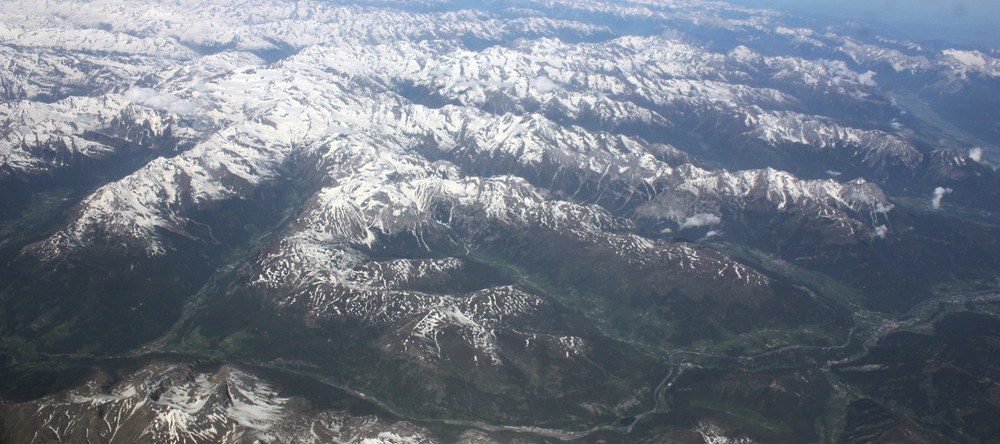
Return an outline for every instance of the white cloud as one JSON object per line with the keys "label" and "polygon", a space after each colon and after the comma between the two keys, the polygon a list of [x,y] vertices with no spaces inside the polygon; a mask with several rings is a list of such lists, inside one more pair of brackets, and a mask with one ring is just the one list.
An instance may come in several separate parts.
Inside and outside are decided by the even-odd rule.
{"label": "white cloud", "polygon": [[161,93],[151,88],[133,87],[123,93],[126,100],[144,105],[149,107],[167,111],[176,114],[189,114],[197,111],[197,106],[193,103],[185,101],[176,95],[168,93]]}
{"label": "white cloud", "polygon": [[827,170],[826,173],[827,174],[834,177],[842,175],[844,173],[837,171],[831,170]]}
{"label": "white cloud", "polygon": [[977,147],[970,150],[968,156],[969,158],[978,163],[982,161],[982,156],[983,152],[982,148]]}
{"label": "white cloud", "polygon": [[866,204],[869,204],[873,202],[873,197],[863,192],[853,192],[847,197],[852,201],[858,202]]}
{"label": "white cloud", "polygon": [[869,71],[858,75],[858,81],[861,85],[870,86],[876,86],[877,84],[873,79],[876,74],[874,71]]}
{"label": "white cloud", "polygon": [[880,225],[875,227],[875,231],[874,233],[876,237],[881,238],[885,238],[888,230],[888,227],[885,225]]}
{"label": "white cloud", "polygon": [[547,77],[541,76],[532,80],[531,85],[534,88],[540,93],[545,93],[553,90],[557,88],[559,85]]}
{"label": "white cloud", "polygon": [[932,208],[936,210],[940,208],[941,201],[944,195],[953,192],[952,188],[940,187],[936,187],[932,195],[931,202]]}
{"label": "white cloud", "polygon": [[706,234],[703,239],[708,239],[722,234],[722,231],[711,230],[706,233]]}
{"label": "white cloud", "polygon": [[681,229],[705,226],[719,224],[721,221],[721,217],[710,213],[700,213],[689,217],[682,223],[680,227]]}

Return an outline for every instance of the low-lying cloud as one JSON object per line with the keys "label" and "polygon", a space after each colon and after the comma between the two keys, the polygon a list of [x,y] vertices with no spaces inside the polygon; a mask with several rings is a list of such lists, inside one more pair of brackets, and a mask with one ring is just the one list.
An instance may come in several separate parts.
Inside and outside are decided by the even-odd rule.
{"label": "low-lying cloud", "polygon": [[704,226],[715,225],[721,223],[721,217],[710,213],[699,213],[686,218],[684,222],[680,226],[681,229],[691,228]]}
{"label": "low-lying cloud", "polygon": [[549,78],[544,76],[541,76],[536,78],[531,81],[531,86],[536,89],[540,93],[545,93],[553,90],[557,88],[559,84],[557,84]]}
{"label": "low-lying cloud", "polygon": [[124,92],[124,96],[126,100],[143,105],[177,114],[188,114],[193,113],[197,110],[197,106],[193,103],[184,100],[175,94],[165,93],[161,93],[152,88],[134,87]]}
{"label": "low-lying cloud", "polygon": [[884,225],[879,225],[874,228],[874,235],[878,238],[885,238],[888,231],[888,227],[887,226],[883,224]]}
{"label": "low-lying cloud", "polygon": [[931,205],[934,210],[940,209],[941,201],[943,196],[954,191],[950,188],[944,187],[937,187],[933,192],[931,200]]}
{"label": "low-lying cloud", "polygon": [[969,158],[978,163],[982,162],[982,156],[983,152],[982,148],[977,147],[972,149],[971,149],[968,155]]}

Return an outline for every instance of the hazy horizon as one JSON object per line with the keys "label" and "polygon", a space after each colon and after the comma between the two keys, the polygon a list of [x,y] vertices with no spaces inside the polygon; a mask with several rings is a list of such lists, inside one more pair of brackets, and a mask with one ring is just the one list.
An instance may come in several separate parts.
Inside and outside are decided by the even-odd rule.
{"label": "hazy horizon", "polygon": [[1000,45],[1000,28],[995,25],[1000,22],[1000,4],[993,0],[807,0],[727,0],[732,3],[750,6],[785,10],[795,13],[817,14],[881,25],[887,29],[905,33],[910,37],[928,40],[944,40],[958,43],[986,45],[995,47]]}

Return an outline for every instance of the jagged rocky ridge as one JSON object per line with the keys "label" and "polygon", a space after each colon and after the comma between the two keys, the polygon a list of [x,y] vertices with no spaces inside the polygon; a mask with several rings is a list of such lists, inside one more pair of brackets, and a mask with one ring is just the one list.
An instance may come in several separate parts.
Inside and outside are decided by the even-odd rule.
{"label": "jagged rocky ridge", "polygon": [[61,394],[22,404],[2,406],[5,439],[18,440],[26,436],[37,442],[53,442],[83,438],[111,443],[168,443],[203,442],[231,443],[254,442],[396,442],[417,443],[438,442],[428,430],[407,422],[386,422],[374,415],[359,415],[344,411],[305,411],[290,398],[281,396],[269,383],[249,371],[232,366],[223,366],[212,372],[199,371],[189,364],[153,363],[124,376],[100,372],[85,384]]}

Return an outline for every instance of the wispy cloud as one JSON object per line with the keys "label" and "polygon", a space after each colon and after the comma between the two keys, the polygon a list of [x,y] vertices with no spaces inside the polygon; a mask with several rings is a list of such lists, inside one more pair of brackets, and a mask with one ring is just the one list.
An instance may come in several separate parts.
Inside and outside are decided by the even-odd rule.
{"label": "wispy cloud", "polygon": [[874,235],[878,238],[885,238],[888,231],[888,227],[885,225],[879,225],[875,227],[874,231]]}
{"label": "wispy cloud", "polygon": [[705,226],[714,225],[721,223],[721,217],[710,213],[700,213],[689,217],[680,225],[681,229]]}
{"label": "wispy cloud", "polygon": [[940,209],[941,201],[945,194],[953,192],[952,188],[942,187],[936,187],[932,195],[931,201],[931,205],[934,210]]}
{"label": "wispy cloud", "polygon": [[541,76],[536,78],[531,81],[531,86],[536,89],[540,93],[545,93],[555,89],[559,86],[549,78],[544,76]]}
{"label": "wispy cloud", "polygon": [[124,96],[126,100],[144,105],[149,107],[163,110],[177,114],[190,114],[195,112],[198,108],[197,104],[184,100],[175,94],[165,93],[161,93],[152,88],[134,87],[124,92]]}

